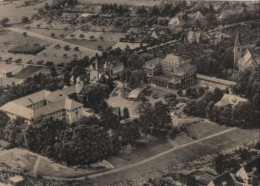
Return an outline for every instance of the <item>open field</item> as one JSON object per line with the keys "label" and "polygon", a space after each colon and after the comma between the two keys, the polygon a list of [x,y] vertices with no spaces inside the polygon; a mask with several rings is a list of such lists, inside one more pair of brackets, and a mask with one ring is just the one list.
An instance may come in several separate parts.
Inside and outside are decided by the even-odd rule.
{"label": "open field", "polygon": [[27,43],[34,45],[32,44],[38,44],[40,43],[42,45],[48,46],[53,43],[48,41],[39,39],[35,37],[33,37],[28,34],[25,36],[21,33],[16,32],[5,29],[0,29],[0,44],[9,45],[25,45]]}
{"label": "open field", "polygon": [[20,6],[27,0],[20,0],[18,1],[14,1],[11,3],[7,3],[1,2],[0,7],[0,19],[3,17],[7,17],[10,19],[10,23],[20,23],[23,16],[31,17],[34,13],[37,13],[37,9],[43,7],[46,2],[50,3],[51,2],[54,0],[46,0],[40,3],[34,5],[23,7]]}

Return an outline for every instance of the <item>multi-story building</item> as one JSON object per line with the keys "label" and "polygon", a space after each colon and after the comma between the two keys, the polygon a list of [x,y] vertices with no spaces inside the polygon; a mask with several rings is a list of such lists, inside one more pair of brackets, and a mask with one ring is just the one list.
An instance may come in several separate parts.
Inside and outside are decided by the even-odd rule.
{"label": "multi-story building", "polygon": [[12,120],[19,116],[25,119],[29,124],[33,120],[42,117],[47,118],[51,117],[55,119],[65,120],[70,124],[80,119],[83,115],[82,110],[84,105],[68,97],[73,94],[77,94],[82,87],[78,87],[78,85],[74,85],[76,86],[69,87],[59,90],[52,92],[45,90],[40,91],[18,99],[9,102],[1,107],[0,106],[0,110],[4,111]]}
{"label": "multi-story building", "polygon": [[195,66],[191,65],[186,61],[180,57],[172,54],[168,54],[164,59],[158,58],[152,60],[145,63],[144,68],[144,69],[147,73],[148,78],[149,76],[150,83],[160,86],[172,89],[179,89],[179,88],[183,89],[188,87],[189,86],[196,84],[196,72],[197,70]]}

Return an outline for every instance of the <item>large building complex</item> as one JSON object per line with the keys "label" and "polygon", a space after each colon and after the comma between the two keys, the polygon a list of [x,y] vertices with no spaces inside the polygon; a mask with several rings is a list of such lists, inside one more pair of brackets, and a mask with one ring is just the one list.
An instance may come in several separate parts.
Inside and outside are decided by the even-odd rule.
{"label": "large building complex", "polygon": [[196,84],[196,72],[197,70],[195,66],[191,65],[185,60],[178,56],[172,54],[168,54],[164,59],[158,58],[152,60],[145,63],[144,68],[150,80],[150,83],[164,87],[172,89],[183,89],[189,86]]}
{"label": "large building complex", "polygon": [[0,106],[0,110],[4,111],[12,120],[19,116],[25,119],[29,124],[33,120],[40,117],[49,118],[51,117],[55,119],[65,120],[70,124],[78,120],[82,117],[82,111],[84,105],[68,97],[74,94],[78,94],[82,88],[80,85],[75,85],[71,87],[62,88],[64,89],[52,92],[45,90],[40,91],[18,99],[9,102],[1,107]]}

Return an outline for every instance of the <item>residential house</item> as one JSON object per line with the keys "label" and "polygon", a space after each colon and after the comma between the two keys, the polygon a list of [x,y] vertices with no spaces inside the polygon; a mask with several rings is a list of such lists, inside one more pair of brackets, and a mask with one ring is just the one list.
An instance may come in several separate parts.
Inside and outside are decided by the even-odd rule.
{"label": "residential house", "polygon": [[259,69],[260,62],[259,57],[260,56],[256,57],[255,56],[252,51],[253,50],[248,49],[247,48],[246,53],[243,57],[239,59],[237,63],[238,63],[239,72],[240,71],[242,71],[246,69],[257,70]]}
{"label": "residential house", "polygon": [[155,39],[158,39],[166,36],[164,35],[167,35],[167,31],[164,29],[157,28],[154,28],[150,29],[150,36]]}
{"label": "residential house", "polygon": [[199,21],[201,23],[205,22],[205,18],[201,12],[199,11],[197,11],[197,12],[189,14],[188,15],[189,19],[194,22],[195,21]]}
{"label": "residential house", "polygon": [[179,17],[181,16],[177,16],[171,19],[170,20],[168,24],[168,28],[173,31],[174,30],[178,27],[182,26],[184,23],[184,21]]}
{"label": "residential house", "polygon": [[149,78],[150,83],[160,86],[172,89],[179,89],[179,88],[183,89],[188,87],[189,86],[196,84],[197,80],[196,76],[197,70],[195,66],[191,65],[185,60],[180,57],[173,54],[169,54],[163,59],[158,58],[147,62],[145,63],[144,68]]}
{"label": "residential house", "polygon": [[198,45],[200,43],[202,38],[202,34],[199,32],[197,32],[189,31],[187,37],[187,41],[191,44],[197,43]]}
{"label": "residential house", "polygon": [[89,21],[89,19],[94,15],[90,13],[85,13],[81,14],[78,18],[78,19],[81,23],[85,23],[85,22]]}
{"label": "residential house", "polygon": [[95,60],[87,69],[87,70],[90,75],[90,83],[94,83],[102,81],[102,79],[105,81],[111,78],[113,78],[119,75],[122,71],[123,73],[124,67],[123,63],[122,63],[118,61],[108,61],[103,65],[97,60]]}
{"label": "residential house", "polygon": [[245,47],[243,47],[241,38],[240,33],[240,31],[237,32],[234,48],[233,50],[234,54],[234,65],[240,70],[238,71],[242,71],[246,69],[256,70],[260,70],[259,69],[260,64],[259,55],[258,56],[250,49],[246,49],[245,51]]}

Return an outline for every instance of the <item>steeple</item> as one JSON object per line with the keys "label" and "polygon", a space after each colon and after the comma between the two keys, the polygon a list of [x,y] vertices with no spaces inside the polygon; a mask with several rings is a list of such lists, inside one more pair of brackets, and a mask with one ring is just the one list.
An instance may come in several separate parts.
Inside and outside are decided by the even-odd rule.
{"label": "steeple", "polygon": [[235,43],[235,47],[240,45],[241,47],[242,43],[240,34],[240,30],[238,30],[236,37]]}
{"label": "steeple", "polygon": [[238,60],[242,57],[242,42],[240,34],[240,30],[238,30],[238,34],[237,32],[234,48],[233,50],[234,54],[234,66],[235,68],[239,65],[237,65]]}

